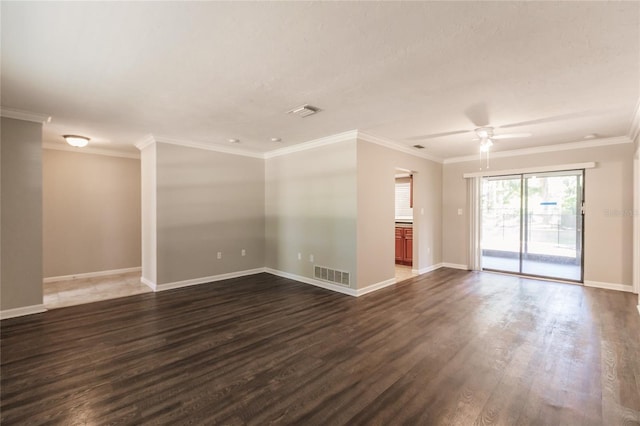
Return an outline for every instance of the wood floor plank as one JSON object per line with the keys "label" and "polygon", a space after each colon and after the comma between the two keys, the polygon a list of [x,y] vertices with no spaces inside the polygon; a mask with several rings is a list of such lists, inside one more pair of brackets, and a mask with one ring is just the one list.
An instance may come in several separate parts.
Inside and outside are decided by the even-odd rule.
{"label": "wood floor plank", "polygon": [[274,424],[337,425],[380,424],[477,425],[580,424],[591,425],[640,424],[640,318],[635,307],[635,295],[488,273],[476,273],[443,268],[356,299],[264,273],[198,286],[52,310],[42,314],[4,320],[0,324],[0,421],[3,425],[26,424]]}

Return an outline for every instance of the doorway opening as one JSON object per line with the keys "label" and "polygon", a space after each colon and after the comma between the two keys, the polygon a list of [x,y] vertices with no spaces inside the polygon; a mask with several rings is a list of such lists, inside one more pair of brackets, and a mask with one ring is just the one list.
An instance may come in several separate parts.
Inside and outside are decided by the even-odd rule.
{"label": "doorway opening", "polygon": [[413,268],[414,262],[413,256],[414,250],[414,240],[413,236],[414,232],[413,197],[413,185],[414,187],[413,173],[409,171],[397,169],[395,176],[395,277],[397,282],[405,280],[417,275]]}
{"label": "doorway opening", "polygon": [[481,227],[482,270],[487,270],[579,282],[583,282],[583,230],[584,170],[565,171],[509,175],[484,178],[482,182]]}

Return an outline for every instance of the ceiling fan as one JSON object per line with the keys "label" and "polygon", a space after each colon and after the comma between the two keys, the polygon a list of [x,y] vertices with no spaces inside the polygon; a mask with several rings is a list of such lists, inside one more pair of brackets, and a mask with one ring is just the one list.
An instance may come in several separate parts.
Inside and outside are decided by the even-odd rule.
{"label": "ceiling fan", "polygon": [[[463,113],[476,128],[474,129],[456,130],[447,132],[417,136],[408,138],[414,140],[422,140],[445,137],[455,135],[475,132],[475,137],[471,140],[475,142],[480,141],[480,160],[485,152],[487,163],[487,169],[489,166],[489,150],[496,140],[516,138],[522,138],[532,136],[530,132],[494,134],[495,127],[489,125],[490,121],[487,105],[483,102],[470,105]],[[515,127],[530,124],[529,122],[522,122],[503,125],[496,128],[502,128]],[[537,121],[548,121],[556,118],[551,118]]]}
{"label": "ceiling fan", "polygon": [[480,141],[480,152],[488,152],[493,143],[494,139],[495,140],[518,138],[529,137],[533,134],[527,132],[515,133],[502,134],[494,135],[494,128],[490,126],[483,126],[475,129],[476,137],[471,141]]}
{"label": "ceiling fan", "polygon": [[484,152],[486,160],[486,168],[489,169],[489,152],[494,140],[528,137],[533,134],[527,132],[519,133],[514,133],[494,135],[494,128],[490,126],[475,128],[476,138],[472,139],[472,141],[480,141],[480,167],[482,170],[482,157]]}

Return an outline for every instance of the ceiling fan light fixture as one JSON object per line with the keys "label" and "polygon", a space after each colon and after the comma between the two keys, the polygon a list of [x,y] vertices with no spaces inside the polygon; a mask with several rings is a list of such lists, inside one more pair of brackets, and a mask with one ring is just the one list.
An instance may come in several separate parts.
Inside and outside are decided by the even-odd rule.
{"label": "ceiling fan light fixture", "polygon": [[478,137],[482,139],[488,138],[492,136],[493,136],[493,128],[489,127],[480,127],[482,128],[477,128],[475,131]]}
{"label": "ceiling fan light fixture", "polygon": [[492,140],[488,138],[481,140],[480,149],[480,151],[483,152],[488,152],[490,148],[493,144]]}
{"label": "ceiling fan light fixture", "polygon": [[68,144],[72,146],[80,148],[86,146],[90,140],[90,138],[82,136],[76,135],[63,135],[63,137]]}

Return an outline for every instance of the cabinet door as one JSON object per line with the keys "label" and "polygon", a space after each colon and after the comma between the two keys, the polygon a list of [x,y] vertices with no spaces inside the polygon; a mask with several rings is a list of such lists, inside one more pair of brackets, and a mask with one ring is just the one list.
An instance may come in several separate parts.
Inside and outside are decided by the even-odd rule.
{"label": "cabinet door", "polygon": [[412,266],[413,248],[412,229],[405,229],[404,236],[404,254],[403,263],[406,265]]}
{"label": "cabinet door", "polygon": [[395,257],[396,263],[402,263],[404,259],[404,237],[402,228],[395,228]]}

